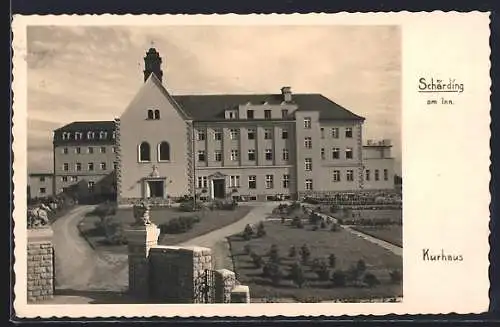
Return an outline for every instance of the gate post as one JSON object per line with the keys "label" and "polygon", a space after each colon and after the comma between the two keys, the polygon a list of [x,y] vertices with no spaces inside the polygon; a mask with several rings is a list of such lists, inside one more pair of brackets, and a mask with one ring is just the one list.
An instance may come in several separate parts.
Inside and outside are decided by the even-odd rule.
{"label": "gate post", "polygon": [[55,271],[54,270],[54,249],[52,241],[53,233],[52,229],[49,227],[28,229],[27,260],[27,302],[34,302],[53,298],[55,285],[54,280]]}
{"label": "gate post", "polygon": [[231,303],[231,291],[235,286],[236,282],[235,273],[232,271],[225,269],[215,270],[215,279],[214,283],[215,291],[215,303]]}
{"label": "gate post", "polygon": [[142,300],[149,300],[149,252],[151,248],[157,245],[160,233],[160,229],[154,224],[151,224],[143,226],[133,226],[129,229],[125,231],[126,238],[128,243],[128,265],[129,277],[128,275],[129,284],[128,289],[131,295]]}

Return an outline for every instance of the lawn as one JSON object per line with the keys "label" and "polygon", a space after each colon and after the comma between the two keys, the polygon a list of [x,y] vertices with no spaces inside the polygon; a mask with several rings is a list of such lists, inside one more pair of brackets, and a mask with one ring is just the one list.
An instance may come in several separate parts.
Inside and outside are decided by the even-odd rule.
{"label": "lawn", "polygon": [[402,226],[398,225],[389,225],[385,226],[357,226],[353,227],[354,229],[374,237],[378,238],[387,242],[401,247],[403,246],[402,237]]}
{"label": "lawn", "polygon": [[[313,231],[308,224],[302,229],[291,227],[289,223],[282,224],[278,221],[266,221],[264,225],[267,234],[259,238],[253,238],[248,241],[244,240],[240,235],[234,235],[229,238],[237,278],[242,284],[249,285],[252,298],[263,298],[267,297],[282,298],[293,298],[298,301],[302,302],[314,299],[318,301],[323,300],[372,298],[387,297],[397,297],[402,295],[402,287],[400,283],[392,284],[389,273],[393,270],[402,270],[402,258],[392,253],[342,229],[334,233],[328,229]],[[272,244],[278,245],[280,260],[280,265],[286,276],[290,265],[301,258],[298,254],[296,259],[288,258],[289,248],[293,245],[298,251],[303,244],[307,244],[311,253],[309,263],[304,266],[305,271],[306,283],[302,288],[296,287],[290,279],[282,279],[278,285],[273,284],[270,279],[262,275],[262,268],[256,268],[250,255],[246,254],[245,247],[248,243],[251,251],[262,256],[266,263],[269,259],[268,254]],[[328,260],[328,256],[333,253],[337,259],[333,270],[346,270],[357,263],[361,259],[365,261],[368,272],[374,274],[382,284],[370,288],[366,287],[332,287],[331,281],[319,281],[318,277],[315,272],[311,271],[311,263],[315,258]]]}
{"label": "lawn", "polygon": [[[159,226],[175,218],[190,216],[198,216],[200,221],[194,224],[192,228],[184,233],[172,234],[160,234],[159,244],[164,245],[174,245],[202,235],[231,224],[241,219],[250,211],[251,207],[238,206],[233,210],[216,210],[203,212],[182,212],[176,208],[152,208],[150,212],[151,221]],[[89,213],[80,223],[78,227],[81,233],[87,240],[93,248],[97,250],[121,253],[127,253],[127,249],[126,245],[110,245],[106,240],[105,234],[100,228],[96,228],[101,220],[98,217]],[[116,214],[110,218],[113,224],[116,224],[122,230],[134,222],[133,212],[131,208],[117,210]]]}

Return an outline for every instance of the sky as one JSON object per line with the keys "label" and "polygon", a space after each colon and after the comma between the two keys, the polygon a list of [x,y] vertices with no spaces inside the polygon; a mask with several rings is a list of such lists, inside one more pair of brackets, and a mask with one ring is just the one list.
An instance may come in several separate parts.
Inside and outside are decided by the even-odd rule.
{"label": "sky", "polygon": [[397,174],[401,172],[401,32],[398,26],[162,26],[148,27],[126,26],[30,26],[27,33],[28,53],[28,172],[51,172],[52,162],[52,131],[75,120],[112,120],[119,117],[143,83],[144,54],[153,45],[163,58],[163,83],[170,94],[206,94],[279,93],[282,86],[291,86],[293,93],[320,93],[355,113],[366,118],[363,131],[363,139],[392,139]]}

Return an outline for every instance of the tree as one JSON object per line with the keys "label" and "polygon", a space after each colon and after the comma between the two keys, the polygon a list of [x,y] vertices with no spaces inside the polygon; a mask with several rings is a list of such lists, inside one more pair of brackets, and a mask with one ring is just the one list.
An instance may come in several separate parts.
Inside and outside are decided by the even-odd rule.
{"label": "tree", "polygon": [[346,286],[346,274],[344,271],[340,270],[335,270],[331,277],[331,280],[334,287],[342,287]]}
{"label": "tree", "polygon": [[273,244],[269,252],[270,259],[271,261],[276,263],[279,262],[279,249],[277,245],[275,244]]}
{"label": "tree", "polygon": [[361,276],[366,270],[366,264],[364,260],[362,259],[358,260],[358,261],[356,265],[356,269],[360,272],[359,273]]}
{"label": "tree", "polygon": [[366,273],[363,279],[363,282],[370,288],[380,284],[379,280],[378,279],[374,274],[370,273]]}
{"label": "tree", "polygon": [[291,258],[295,258],[297,254],[297,251],[295,246],[293,244],[291,247],[290,245],[289,253],[289,257]]}
{"label": "tree", "polygon": [[311,253],[311,252],[308,246],[304,243],[301,248],[300,250],[300,254],[303,263],[307,263],[310,257]]}
{"label": "tree", "polygon": [[294,283],[296,285],[300,288],[303,286],[306,280],[303,268],[299,263],[294,263],[291,268],[290,274],[290,278]]}

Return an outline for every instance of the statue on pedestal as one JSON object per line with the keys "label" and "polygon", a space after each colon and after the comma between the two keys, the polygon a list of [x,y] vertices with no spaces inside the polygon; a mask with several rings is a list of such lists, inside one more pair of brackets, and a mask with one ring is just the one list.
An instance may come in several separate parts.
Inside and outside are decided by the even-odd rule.
{"label": "statue on pedestal", "polygon": [[150,204],[146,201],[141,201],[140,203],[133,206],[133,212],[135,220],[134,226],[147,226],[152,224],[151,220],[150,219]]}

